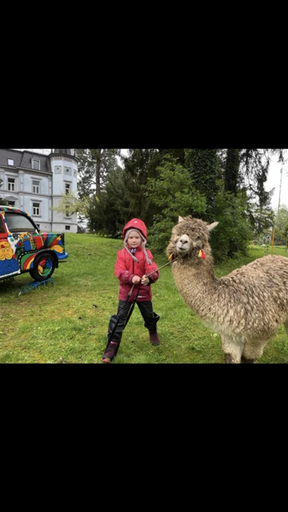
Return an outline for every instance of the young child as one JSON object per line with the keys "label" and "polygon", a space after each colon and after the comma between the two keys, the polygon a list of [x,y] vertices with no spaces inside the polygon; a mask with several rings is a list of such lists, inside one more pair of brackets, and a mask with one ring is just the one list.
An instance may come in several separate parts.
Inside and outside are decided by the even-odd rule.
{"label": "young child", "polygon": [[[136,298],[136,302],[144,320],[144,326],[148,329],[152,345],[159,345],[160,341],[157,332],[156,324],[160,317],[153,311],[152,302],[151,284],[155,282],[159,276],[159,272],[155,271],[151,276],[147,277],[148,274],[157,268],[151,252],[145,247],[147,240],[147,230],[144,222],[140,219],[134,218],[125,225],[123,229],[123,236],[124,248],[118,251],[115,269],[115,275],[120,280],[119,301],[117,315],[117,320],[113,314],[109,322],[108,333],[107,337],[108,341],[106,349],[102,359],[103,362],[112,362],[118,350],[126,320],[131,304]],[[133,287],[131,296],[128,295],[132,287]],[[114,331],[113,330],[117,321],[117,325]]]}

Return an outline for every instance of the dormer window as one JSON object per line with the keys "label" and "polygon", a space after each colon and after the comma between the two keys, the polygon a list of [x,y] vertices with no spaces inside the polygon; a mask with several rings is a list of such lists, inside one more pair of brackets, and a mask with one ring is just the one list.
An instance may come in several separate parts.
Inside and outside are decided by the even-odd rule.
{"label": "dormer window", "polygon": [[36,159],[32,159],[32,169],[40,170],[40,160]]}
{"label": "dormer window", "polygon": [[14,159],[9,159],[8,157],[8,165],[13,166],[14,166]]}

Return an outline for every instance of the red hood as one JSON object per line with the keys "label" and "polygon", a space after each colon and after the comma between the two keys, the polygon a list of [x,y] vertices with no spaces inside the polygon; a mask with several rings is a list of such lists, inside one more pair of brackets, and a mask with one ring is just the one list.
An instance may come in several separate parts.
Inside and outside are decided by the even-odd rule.
{"label": "red hood", "polygon": [[131,220],[124,226],[123,231],[123,239],[124,241],[125,234],[128,229],[130,229],[134,228],[140,231],[142,231],[141,232],[147,241],[147,229],[145,224],[141,219],[135,218]]}

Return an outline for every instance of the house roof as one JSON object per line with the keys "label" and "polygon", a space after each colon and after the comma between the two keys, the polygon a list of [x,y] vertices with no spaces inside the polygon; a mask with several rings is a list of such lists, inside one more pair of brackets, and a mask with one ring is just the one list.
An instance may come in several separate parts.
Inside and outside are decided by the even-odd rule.
{"label": "house roof", "polygon": [[[19,151],[11,149],[0,149],[0,167],[10,168],[10,169],[22,167],[21,168],[32,170],[32,159],[40,160],[40,172],[46,172],[51,173],[49,156],[38,153],[31,152],[26,150],[22,151]],[[8,166],[8,159],[14,159],[14,166]]]}
{"label": "house roof", "polygon": [[22,154],[22,158],[20,166],[22,167],[31,169],[32,167],[32,159],[40,160],[40,170],[43,171],[47,172],[51,172],[50,167],[50,161],[48,156],[41,154],[32,153],[25,150]]}
{"label": "house roof", "polygon": [[18,167],[20,164],[22,156],[22,152],[17,151],[9,149],[0,149],[0,166],[3,167],[7,167],[8,165],[8,158],[14,159],[15,166]]}

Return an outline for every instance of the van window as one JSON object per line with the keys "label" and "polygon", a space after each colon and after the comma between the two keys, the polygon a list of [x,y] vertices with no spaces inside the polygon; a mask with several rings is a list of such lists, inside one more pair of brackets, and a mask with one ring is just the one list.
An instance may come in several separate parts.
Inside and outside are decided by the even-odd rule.
{"label": "van window", "polygon": [[5,217],[6,215],[6,220],[8,229],[11,233],[16,232],[36,232],[36,230],[34,226],[28,218],[23,215],[15,213],[7,212],[6,211]]}

